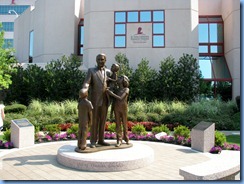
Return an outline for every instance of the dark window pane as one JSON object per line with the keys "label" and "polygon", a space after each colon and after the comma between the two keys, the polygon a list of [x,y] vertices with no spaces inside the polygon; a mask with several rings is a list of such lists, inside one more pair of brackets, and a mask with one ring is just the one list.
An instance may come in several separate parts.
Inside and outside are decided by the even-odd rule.
{"label": "dark window pane", "polygon": [[215,75],[217,79],[230,78],[231,78],[231,76],[228,69],[226,61],[224,57],[215,57],[213,58],[212,59],[212,63]]}
{"label": "dark window pane", "polygon": [[208,17],[208,21],[211,22],[223,22],[222,18],[220,17]]}
{"label": "dark window pane", "polygon": [[199,17],[199,22],[208,22],[208,18],[206,17]]}

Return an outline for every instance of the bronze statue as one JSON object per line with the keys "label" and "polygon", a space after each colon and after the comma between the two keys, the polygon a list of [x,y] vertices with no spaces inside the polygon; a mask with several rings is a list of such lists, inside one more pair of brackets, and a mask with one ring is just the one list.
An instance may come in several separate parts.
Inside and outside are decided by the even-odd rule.
{"label": "bronze statue", "polygon": [[[118,72],[120,67],[119,66],[118,64],[112,64],[111,69],[112,74],[111,75],[108,79],[107,84],[108,82],[108,87],[110,91],[115,92],[117,89],[117,85],[118,87],[117,82],[118,78],[117,74],[118,76],[117,72]],[[110,121],[113,117],[114,111],[114,102],[113,104],[114,99],[111,95],[109,98],[110,100],[111,105],[112,103],[111,107],[110,116]]]}
{"label": "bronze statue", "polygon": [[90,148],[95,148],[97,143],[104,146],[109,146],[109,143],[104,142],[104,137],[105,125],[109,103],[108,95],[106,94],[107,84],[107,78],[111,76],[111,71],[105,67],[106,59],[106,55],[104,54],[98,54],[96,58],[97,66],[98,67],[90,68],[89,67],[88,72],[83,84],[83,89],[89,90],[90,92],[90,100],[93,106],[92,117],[92,125],[90,130],[91,136],[90,140],[91,144]]}
{"label": "bronze statue", "polygon": [[116,94],[110,90],[109,89],[108,87],[107,92],[107,93],[115,98],[114,103],[113,101],[114,105],[115,118],[116,126],[117,142],[116,147],[118,147],[121,145],[122,141],[122,134],[121,123],[122,121],[123,131],[123,138],[127,145],[128,143],[129,145],[129,138],[127,133],[128,131],[127,121],[128,103],[129,87],[128,89],[129,84],[129,80],[127,76],[123,75],[124,76],[120,76],[117,82],[119,86],[119,88]]}
{"label": "bronze statue", "polygon": [[79,126],[78,137],[78,149],[81,150],[85,150],[86,148],[86,142],[88,130],[92,123],[92,111],[93,107],[90,101],[87,99],[88,95],[88,91],[85,89],[81,89],[79,94],[78,107]]}

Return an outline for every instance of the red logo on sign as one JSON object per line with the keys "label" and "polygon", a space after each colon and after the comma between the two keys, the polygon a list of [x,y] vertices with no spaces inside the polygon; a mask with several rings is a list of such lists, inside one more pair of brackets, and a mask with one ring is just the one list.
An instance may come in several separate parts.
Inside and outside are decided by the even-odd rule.
{"label": "red logo on sign", "polygon": [[137,34],[143,34],[142,29],[143,28],[139,27],[138,28]]}

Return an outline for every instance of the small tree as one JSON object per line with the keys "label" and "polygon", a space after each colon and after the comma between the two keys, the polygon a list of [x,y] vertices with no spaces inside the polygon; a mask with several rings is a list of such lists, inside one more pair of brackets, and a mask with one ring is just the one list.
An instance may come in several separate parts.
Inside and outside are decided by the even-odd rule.
{"label": "small tree", "polygon": [[162,100],[173,100],[176,96],[175,91],[174,89],[176,85],[177,79],[175,76],[177,75],[176,72],[176,64],[174,58],[171,56],[170,56],[166,58],[160,63],[160,68],[158,78],[158,89],[159,99]]}
{"label": "small tree", "polygon": [[159,81],[159,89],[160,99],[163,100],[171,100],[190,101],[194,99],[199,93],[199,87],[201,74],[200,73],[198,64],[196,58],[193,57],[193,55],[186,54],[182,54],[184,55],[178,59],[180,60],[176,63],[173,57],[171,56],[166,58],[165,60],[161,61],[161,62],[158,81]]}
{"label": "small tree", "polygon": [[138,65],[138,67],[132,75],[130,86],[131,88],[131,99],[136,99],[139,97],[140,99],[144,99],[150,101],[154,99],[152,98],[155,98],[154,92],[155,94],[155,88],[154,84],[156,81],[157,72],[149,66],[149,61],[145,58],[141,60],[141,61]]}
{"label": "small tree", "polygon": [[68,99],[74,99],[78,98],[78,93],[81,88],[85,75],[86,74],[79,69],[79,68],[82,64],[82,62],[77,56],[73,55],[69,57],[63,56],[61,59],[53,60],[48,64],[47,64],[45,68],[46,70],[46,77],[45,84],[47,93],[50,100],[61,101]]}
{"label": "small tree", "polygon": [[176,72],[178,80],[177,80],[175,88],[177,95],[178,100],[185,101],[192,101],[199,93],[199,88],[201,75],[197,61],[198,60],[192,56],[194,55],[184,54],[179,59],[178,63],[176,67]]}

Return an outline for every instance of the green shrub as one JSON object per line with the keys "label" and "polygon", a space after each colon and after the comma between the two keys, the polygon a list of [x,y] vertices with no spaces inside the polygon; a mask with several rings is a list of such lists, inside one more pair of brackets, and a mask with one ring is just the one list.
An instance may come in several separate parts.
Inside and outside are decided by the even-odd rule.
{"label": "green shrub", "polygon": [[11,125],[11,120],[18,119],[22,119],[23,117],[23,115],[18,113],[6,113],[5,115],[5,119],[2,121],[4,122],[3,125],[3,130],[10,129]]}
{"label": "green shrub", "polygon": [[155,100],[155,101],[152,102],[148,104],[148,112],[159,114],[166,113],[167,109],[167,105],[168,107],[167,103]]}
{"label": "green shrub", "polygon": [[73,124],[69,129],[68,127],[67,133],[68,135],[73,134],[77,135],[75,136],[78,137],[79,125],[80,124]]}
{"label": "green shrub", "polygon": [[226,137],[224,133],[217,131],[215,131],[215,146],[223,146],[226,141]]}
{"label": "green shrub", "polygon": [[46,103],[43,105],[43,109],[45,114],[50,116],[61,115],[65,115],[65,109],[62,103],[58,104],[60,103],[54,102],[50,102],[52,103]]}
{"label": "green shrub", "polygon": [[43,110],[43,103],[38,100],[32,100],[28,107],[28,110],[34,112],[38,114],[42,114]]}
{"label": "green shrub", "polygon": [[52,137],[54,136],[52,135],[59,134],[61,129],[60,128],[58,125],[59,124],[49,124],[51,125],[46,125],[45,128],[45,130],[49,136],[50,135]]}
{"label": "green shrub", "polygon": [[152,133],[155,134],[162,132],[168,133],[166,134],[169,135],[170,133],[170,132],[169,128],[165,125],[161,125],[159,126],[153,127],[152,129]]}
{"label": "green shrub", "polygon": [[7,142],[11,141],[11,129],[6,129],[3,133],[3,140],[7,141]]}
{"label": "green shrub", "polygon": [[49,124],[61,124],[65,122],[63,117],[61,116],[58,116],[50,118],[49,122],[51,123]]}
{"label": "green shrub", "polygon": [[239,111],[238,113],[236,113],[232,116],[233,124],[233,130],[240,130],[241,122],[240,117],[241,119],[241,115]]}
{"label": "green shrub", "polygon": [[61,104],[63,104],[66,116],[67,115],[72,115],[74,114],[78,116],[78,109],[77,107],[78,103],[76,101],[66,100]]}
{"label": "green shrub", "polygon": [[127,120],[130,121],[134,122],[137,121],[137,118],[135,114],[129,113],[128,112]]}
{"label": "green shrub", "polygon": [[133,133],[138,135],[142,135],[146,133],[146,130],[144,126],[140,124],[137,124],[133,126],[131,130],[132,132]]}
{"label": "green shrub", "polygon": [[145,101],[139,100],[134,102],[133,102],[129,104],[129,111],[127,111],[131,114],[144,113],[145,113],[147,109],[147,105]]}
{"label": "green shrub", "polygon": [[108,125],[108,131],[112,133],[112,132],[116,132],[116,123],[111,123],[109,124]]}
{"label": "green shrub", "polygon": [[177,138],[178,136],[182,136],[186,138],[186,139],[190,137],[190,129],[188,127],[181,125],[179,126],[174,128],[174,137]]}
{"label": "green shrub", "polygon": [[148,121],[155,122],[156,123],[160,123],[161,121],[160,115],[156,113],[147,113],[147,117]]}
{"label": "green shrub", "polygon": [[6,106],[4,110],[5,110],[5,113],[22,113],[26,111],[27,107],[25,105],[21,104],[14,104]]}
{"label": "green shrub", "polygon": [[139,112],[136,114],[136,118],[138,122],[148,121],[147,116],[144,112]]}

